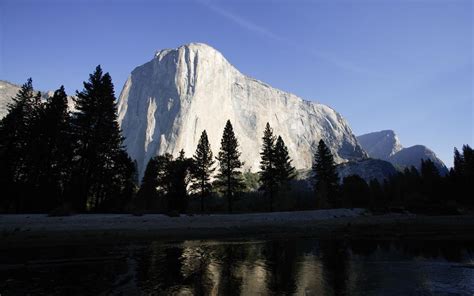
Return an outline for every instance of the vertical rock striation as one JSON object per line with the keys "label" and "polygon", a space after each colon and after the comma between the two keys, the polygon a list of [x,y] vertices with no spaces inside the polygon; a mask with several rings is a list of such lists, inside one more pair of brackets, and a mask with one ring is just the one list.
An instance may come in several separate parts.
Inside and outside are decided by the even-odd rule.
{"label": "vertical rock striation", "polygon": [[313,153],[320,139],[324,139],[334,154],[337,162],[360,159],[367,156],[358,143],[349,126],[342,116],[326,105],[306,101],[292,94],[273,88],[267,84],[244,75],[229,63],[220,52],[205,44],[192,43],[175,49],[158,51],[152,60],[134,69],[125,84],[118,101],[119,121],[125,137],[125,144],[131,157],[137,160],[139,171],[143,171],[149,159],[157,154],[168,153],[175,155],[183,148],[189,157],[194,152],[202,130],[207,131],[213,152],[216,156],[220,145],[220,141],[226,121],[230,119],[239,142],[245,169],[257,171],[259,166],[261,139],[266,122],[270,122],[275,134],[281,135],[287,145],[294,164],[298,169],[306,169],[311,167]]}

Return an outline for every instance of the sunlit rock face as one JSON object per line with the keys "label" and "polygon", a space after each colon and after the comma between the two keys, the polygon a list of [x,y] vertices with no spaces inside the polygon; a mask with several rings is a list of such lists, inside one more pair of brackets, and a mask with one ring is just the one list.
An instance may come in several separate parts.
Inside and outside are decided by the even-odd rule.
{"label": "sunlit rock face", "polygon": [[8,104],[9,104],[13,101],[12,98],[16,96],[16,95],[20,89],[20,87],[19,86],[6,81],[0,80],[0,119],[4,117],[7,113],[8,108]]}
{"label": "sunlit rock face", "polygon": [[400,151],[403,148],[399,141],[398,137],[393,130],[384,130],[382,131],[369,133],[357,137],[360,144],[370,157],[378,159],[387,160],[393,155]]}
{"label": "sunlit rock face", "polygon": [[188,156],[193,154],[202,131],[206,130],[215,156],[220,146],[223,129],[227,120],[231,121],[240,145],[245,170],[257,171],[259,166],[261,139],[265,125],[268,121],[276,134],[281,135],[287,145],[294,164],[298,169],[311,168],[313,154],[320,139],[324,139],[334,154],[337,162],[365,158],[366,154],[359,145],[349,126],[342,116],[328,106],[304,100],[292,94],[273,88],[267,84],[242,74],[227,61],[220,52],[205,44],[192,43],[178,48],[159,51],[152,60],[134,69],[125,84],[118,101],[119,122],[124,133],[126,148],[133,159],[137,160],[139,171],[143,171],[149,159],[157,154],[170,153],[175,156],[183,148]]}

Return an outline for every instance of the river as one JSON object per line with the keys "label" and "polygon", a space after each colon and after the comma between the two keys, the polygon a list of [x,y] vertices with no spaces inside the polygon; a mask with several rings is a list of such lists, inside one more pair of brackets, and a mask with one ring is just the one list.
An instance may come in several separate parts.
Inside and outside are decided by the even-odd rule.
{"label": "river", "polygon": [[116,245],[86,245],[62,247],[19,248],[0,252],[0,295],[7,295],[234,295],[474,295],[474,242],[456,241],[352,241],[304,238],[288,240],[197,241],[136,243]]}

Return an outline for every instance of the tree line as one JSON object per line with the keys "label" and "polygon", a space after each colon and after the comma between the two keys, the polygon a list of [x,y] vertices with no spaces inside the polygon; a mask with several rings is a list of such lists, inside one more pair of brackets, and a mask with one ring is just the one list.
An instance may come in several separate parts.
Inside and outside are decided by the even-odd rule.
{"label": "tree line", "polygon": [[[312,190],[306,193],[297,185],[297,174],[282,136],[274,135],[272,127],[267,122],[262,139],[260,169],[257,174],[242,171],[244,164],[240,159],[239,145],[230,120],[226,122],[217,156],[213,155],[206,131],[202,131],[194,156],[188,158],[182,149],[176,158],[169,154],[155,156],[148,161],[142,180],[138,180],[137,165],[126,152],[118,123],[115,93],[111,77],[98,66],[74,98],[74,108],[70,110],[66,93],[62,86],[44,101],[40,93],[34,91],[31,78],[24,84],[8,106],[8,113],[0,122],[0,184],[3,190],[0,200],[0,211],[12,213],[33,212],[48,212],[54,215],[69,212],[132,212],[136,213],[157,212],[176,214],[192,211],[209,212],[215,211],[211,201],[225,200],[227,212],[234,212],[236,204],[247,198],[250,202],[243,208],[239,205],[237,211],[263,211],[350,207],[366,207],[378,212],[400,208],[416,211],[444,211],[461,207],[472,208],[473,152],[468,145],[463,146],[462,153],[455,149],[454,166],[446,177],[441,176],[431,160],[422,160],[421,170],[408,168],[383,182],[372,180],[368,183],[356,175],[346,177],[340,180],[332,152],[323,140],[318,143],[311,172]],[[297,199],[305,201],[298,207],[285,205]],[[250,192],[248,186],[259,191]]]}
{"label": "tree line", "polygon": [[[136,200],[137,210],[142,211],[151,210],[177,213],[186,211],[190,197],[197,197],[200,201],[200,211],[204,213],[206,201],[214,192],[227,199],[227,212],[233,212],[234,201],[244,188],[244,180],[241,169],[244,163],[240,159],[239,145],[230,120],[227,120],[223,133],[220,149],[216,158],[214,159],[206,130],[202,132],[195,153],[192,158],[186,158],[183,149],[175,160],[170,154],[159,155],[150,159],[147,165]],[[269,211],[273,211],[273,198],[276,193],[290,188],[290,182],[295,176],[295,168],[291,165],[292,161],[288,154],[288,150],[281,136],[275,137],[268,122],[264,132],[260,166],[259,179],[261,184],[259,188],[268,199]],[[217,167],[217,174],[213,174]]]}
{"label": "tree line", "polygon": [[474,192],[472,184],[474,180],[474,151],[469,145],[464,145],[460,153],[456,147],[454,151],[454,166],[446,176],[442,176],[431,159],[420,159],[422,169],[418,170],[412,166],[380,182],[376,179],[367,182],[358,175],[351,175],[339,180],[335,163],[331,154],[325,143],[321,140],[318,147],[313,168],[314,186],[319,208],[367,208],[377,212],[398,211],[409,211],[418,213],[439,214],[457,214],[460,210],[469,211],[474,210]]}
{"label": "tree line", "polygon": [[97,66],[94,73],[90,74],[88,81],[83,83],[83,90],[76,92],[75,111],[68,110],[68,98],[62,85],[52,96],[43,101],[40,93],[34,91],[31,78],[24,84],[8,106],[8,113],[0,122],[0,179],[2,191],[0,207],[4,212],[49,212],[63,208],[70,208],[77,212],[121,211],[132,198],[136,185],[136,166],[123,147],[123,141],[117,120],[117,113],[114,89],[110,75]]}

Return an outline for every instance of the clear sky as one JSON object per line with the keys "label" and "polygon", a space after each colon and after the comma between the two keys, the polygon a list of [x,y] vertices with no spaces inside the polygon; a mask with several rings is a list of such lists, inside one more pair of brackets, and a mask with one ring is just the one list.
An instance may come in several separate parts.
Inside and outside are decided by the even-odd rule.
{"label": "clear sky", "polygon": [[172,1],[148,0],[49,0],[0,0],[0,79],[20,84],[32,76],[35,87],[42,90],[53,90],[64,84],[68,93],[73,94],[98,64],[112,75],[118,96],[126,78],[135,67],[150,60],[156,50],[175,47],[190,42],[204,42],[221,51],[227,59],[243,73],[307,99],[327,104],[342,114],[348,121],[356,135],[384,129],[395,129],[404,147],[422,143],[433,149],[448,166],[452,165],[452,149],[465,143],[473,145],[474,108],[473,41],[473,0],[313,0],[247,0],[176,0]]}

